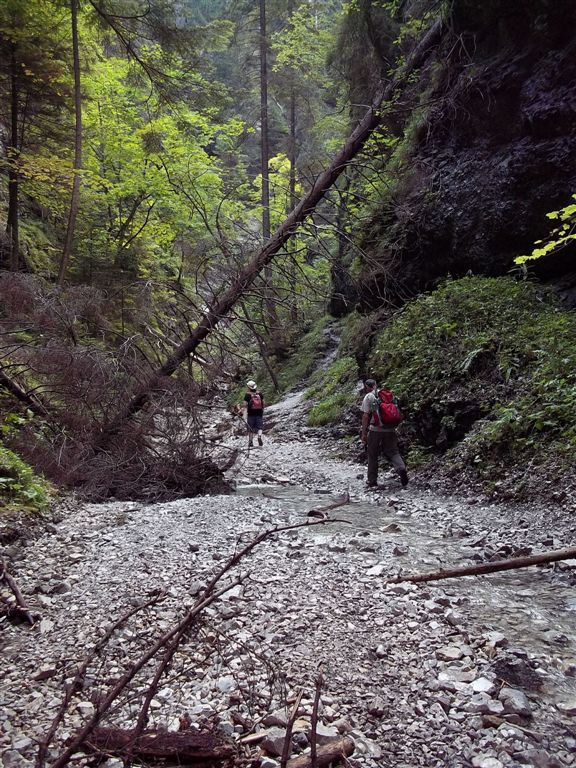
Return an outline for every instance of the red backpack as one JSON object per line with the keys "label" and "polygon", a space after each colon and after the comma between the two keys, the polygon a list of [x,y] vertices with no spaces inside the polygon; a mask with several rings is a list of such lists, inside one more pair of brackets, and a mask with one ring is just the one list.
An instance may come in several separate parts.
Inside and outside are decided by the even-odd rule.
{"label": "red backpack", "polygon": [[256,392],[257,393],[250,393],[250,408],[253,410],[258,410],[263,408],[262,398],[260,394]]}
{"label": "red backpack", "polygon": [[374,414],[374,422],[376,426],[395,426],[401,423],[404,418],[394,400],[392,392],[383,388],[377,392],[378,407]]}

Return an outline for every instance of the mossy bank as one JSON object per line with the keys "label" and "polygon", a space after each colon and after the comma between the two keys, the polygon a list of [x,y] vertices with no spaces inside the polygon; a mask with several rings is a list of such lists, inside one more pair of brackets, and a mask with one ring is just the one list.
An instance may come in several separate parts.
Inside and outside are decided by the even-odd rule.
{"label": "mossy bank", "polygon": [[[550,290],[529,282],[509,278],[468,277],[446,282],[432,292],[413,299],[378,328],[376,319],[347,318],[347,328],[361,329],[356,347],[360,353],[356,361],[350,353],[355,344],[348,341],[341,357],[328,370],[317,375],[309,392],[316,400],[310,416],[310,424],[336,423],[358,409],[358,398],[353,386],[359,375],[373,375],[397,394],[408,418],[400,430],[412,466],[434,467],[434,473],[449,474],[461,484],[480,484],[485,493],[520,498],[539,494],[560,481],[562,489],[572,482],[573,458],[576,448],[576,314],[563,308]],[[371,352],[366,356],[360,341],[372,337]]]}

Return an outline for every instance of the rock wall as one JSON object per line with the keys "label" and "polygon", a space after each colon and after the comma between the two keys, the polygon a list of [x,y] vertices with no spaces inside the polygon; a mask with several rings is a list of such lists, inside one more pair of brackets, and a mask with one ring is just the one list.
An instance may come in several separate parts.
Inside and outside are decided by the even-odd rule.
{"label": "rock wall", "polygon": [[[402,165],[396,161],[393,193],[381,206],[366,229],[362,246],[365,255],[360,276],[361,307],[368,311],[381,305],[383,298],[399,300],[418,291],[446,275],[460,276],[469,273],[495,275],[508,273],[516,256],[531,252],[534,241],[547,235],[551,225],[545,214],[566,205],[576,190],[576,2],[532,0],[520,4],[491,1],[455,0],[452,19],[453,33],[428,65],[410,98],[417,107],[403,128]],[[566,296],[576,297],[576,250],[565,249],[559,256],[535,264],[534,270],[545,278],[559,280]]]}

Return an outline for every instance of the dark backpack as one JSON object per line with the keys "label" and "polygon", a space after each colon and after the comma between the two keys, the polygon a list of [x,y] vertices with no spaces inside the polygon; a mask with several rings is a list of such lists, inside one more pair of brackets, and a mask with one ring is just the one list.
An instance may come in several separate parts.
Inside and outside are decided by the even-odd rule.
{"label": "dark backpack", "polygon": [[377,426],[397,426],[403,420],[403,416],[398,407],[394,401],[394,397],[391,391],[384,389],[378,391],[376,396],[378,401],[378,407],[374,414],[374,421]]}
{"label": "dark backpack", "polygon": [[250,406],[251,410],[258,410],[263,408],[262,398],[259,393],[250,393]]}

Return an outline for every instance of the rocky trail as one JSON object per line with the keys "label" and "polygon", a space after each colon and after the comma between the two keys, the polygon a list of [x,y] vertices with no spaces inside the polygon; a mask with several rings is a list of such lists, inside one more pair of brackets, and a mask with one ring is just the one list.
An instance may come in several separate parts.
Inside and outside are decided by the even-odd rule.
{"label": "rocky trail", "polygon": [[[334,456],[335,443],[303,425],[303,394],[294,393],[266,411],[269,427],[263,447],[245,451],[245,437],[228,432],[223,446],[243,450],[231,474],[237,493],[149,505],[115,502],[86,506],[57,518],[24,547],[5,546],[4,552],[31,610],[42,617],[33,628],[1,622],[0,727],[4,768],[29,767],[80,662],[115,620],[162,589],[166,598],[126,621],[87,670],[48,756],[56,757],[65,741],[93,714],[105,690],[156,637],[171,628],[225,561],[265,529],[305,522],[308,510],[327,506],[350,493],[350,503],[330,513],[345,521],[279,533],[258,546],[231,574],[241,580],[208,609],[185,638],[150,703],[149,728],[173,732],[185,726],[216,728],[263,768],[279,766],[289,710],[300,690],[302,697],[291,745],[292,754],[307,753],[316,682],[322,674],[317,743],[326,744],[348,734],[355,740],[350,766],[412,768],[416,766],[547,767],[576,765],[576,562],[423,585],[385,583],[392,576],[574,545],[575,524],[569,506],[539,507],[503,506],[474,497],[463,499],[437,495],[417,480],[402,492],[395,477],[386,474],[382,490],[366,493],[361,466]],[[133,727],[154,666],[147,665],[103,724]],[[93,764],[93,759],[77,752],[73,765]],[[107,768],[122,764],[113,756],[104,761]]]}

